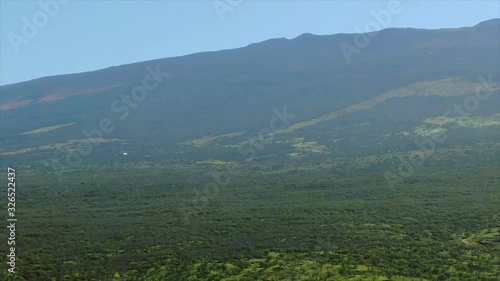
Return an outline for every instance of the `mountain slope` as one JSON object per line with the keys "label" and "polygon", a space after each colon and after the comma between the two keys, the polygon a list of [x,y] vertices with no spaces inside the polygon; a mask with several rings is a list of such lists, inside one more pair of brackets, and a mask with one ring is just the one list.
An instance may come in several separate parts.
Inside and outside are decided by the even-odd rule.
{"label": "mountain slope", "polygon": [[[14,151],[27,148],[44,146],[87,138],[82,132],[99,128],[101,120],[108,117],[116,129],[102,137],[138,144],[178,144],[203,137],[242,132],[255,132],[267,126],[275,108],[281,110],[285,105],[288,112],[297,116],[292,120],[296,128],[303,122],[314,122],[323,116],[342,109],[369,102],[379,96],[396,89],[410,91],[399,101],[383,101],[405,104],[413,103],[410,84],[434,81],[464,81],[458,87],[469,85],[468,91],[472,94],[474,86],[481,83],[477,77],[492,77],[490,82],[499,83],[500,18],[478,24],[473,27],[431,30],[404,28],[393,28],[380,31],[359,54],[353,54],[349,64],[339,47],[341,43],[354,44],[355,34],[342,34],[323,36],[305,34],[293,39],[273,39],[236,49],[202,53],[124,65],[91,72],[47,77],[0,87],[1,99],[0,116],[2,121],[1,142],[3,151]],[[426,101],[415,103],[422,119],[438,115],[440,109],[449,106],[452,100],[428,97]],[[130,96],[134,88],[141,85],[145,76],[152,72],[158,74],[149,76],[148,81],[159,86],[147,91],[145,100],[127,104],[122,96]],[[489,103],[489,110],[484,106],[473,114],[490,116],[495,107]],[[54,126],[58,129],[32,135],[27,132]],[[431,110],[430,102],[439,111]],[[309,134],[317,133],[312,126]],[[243,138],[233,140],[239,142]]]}

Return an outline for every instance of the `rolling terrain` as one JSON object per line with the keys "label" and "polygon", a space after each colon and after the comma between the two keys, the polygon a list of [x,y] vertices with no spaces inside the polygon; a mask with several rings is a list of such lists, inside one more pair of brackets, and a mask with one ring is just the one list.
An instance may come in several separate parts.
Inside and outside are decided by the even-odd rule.
{"label": "rolling terrain", "polygon": [[[0,154],[2,166],[16,168],[18,213],[19,217],[18,274],[0,273],[0,280],[430,280],[499,280],[500,272],[500,143],[500,19],[494,19],[469,27],[431,30],[404,28],[382,29],[349,63],[338,46],[342,43],[352,44],[358,34],[313,35],[307,33],[293,39],[272,39],[237,49],[208,52],[118,66],[91,72],[46,77],[0,87]],[[0,244],[2,253],[7,251],[6,243]]]}

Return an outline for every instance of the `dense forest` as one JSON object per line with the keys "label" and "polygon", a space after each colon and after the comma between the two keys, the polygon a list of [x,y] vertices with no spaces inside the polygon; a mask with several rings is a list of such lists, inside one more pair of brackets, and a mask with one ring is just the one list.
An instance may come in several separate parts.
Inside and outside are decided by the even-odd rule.
{"label": "dense forest", "polygon": [[[255,162],[237,166],[224,178],[213,180],[210,175],[227,172],[227,165],[204,163],[184,163],[169,161],[86,165],[66,172],[58,177],[53,172],[18,169],[18,263],[18,274],[12,275],[2,274],[2,280],[492,280],[498,280],[500,272],[500,241],[498,145],[479,149],[468,147],[442,149],[425,159],[426,165],[418,168],[405,180],[390,186],[383,174],[397,168],[396,155],[388,162],[383,154],[370,159],[360,157],[291,163]],[[202,186],[207,181],[214,181],[211,186]]]}

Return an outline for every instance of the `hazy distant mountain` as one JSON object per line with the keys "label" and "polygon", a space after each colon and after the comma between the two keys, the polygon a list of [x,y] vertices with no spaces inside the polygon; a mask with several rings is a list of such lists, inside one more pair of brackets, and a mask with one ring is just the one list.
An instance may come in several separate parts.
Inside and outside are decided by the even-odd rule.
{"label": "hazy distant mountain", "polygon": [[[480,90],[493,93],[468,115],[477,116],[477,122],[496,122],[495,115],[499,111],[498,86],[500,71],[500,19],[493,19],[471,27],[431,30],[407,28],[389,28],[374,34],[363,35],[371,41],[364,47],[356,43],[362,35],[356,34],[340,34],[324,36],[305,34],[293,39],[273,39],[236,49],[202,53],[130,64],[89,72],[47,77],[0,87],[1,97],[1,142],[4,153],[25,148],[42,147],[87,138],[81,131],[99,128],[102,118],[108,118],[115,128],[112,132],[103,134],[104,139],[117,139],[122,143],[181,144],[204,137],[228,134],[237,142],[267,126],[275,108],[281,111],[285,105],[289,113],[296,116],[282,134],[303,134],[307,137],[324,136],[338,127],[359,125],[369,121],[376,125],[365,127],[363,134],[376,128],[418,134],[419,129],[425,134],[432,134],[432,130],[449,123],[472,122],[472,120],[440,120],[445,124],[435,125],[431,118],[437,118],[455,103],[460,103],[482,85],[481,77],[486,78],[489,86]],[[340,46],[349,46],[357,49],[347,60]],[[147,78],[146,95],[141,102],[144,76],[157,72]],[[123,100],[122,95],[129,96],[135,90],[139,100]],[[210,143],[228,142],[227,137],[222,136]],[[350,131],[353,136],[359,131]]]}

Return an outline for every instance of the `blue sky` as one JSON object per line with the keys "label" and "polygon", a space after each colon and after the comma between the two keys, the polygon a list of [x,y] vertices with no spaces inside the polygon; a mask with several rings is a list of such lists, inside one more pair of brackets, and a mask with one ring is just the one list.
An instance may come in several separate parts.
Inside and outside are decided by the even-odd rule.
{"label": "blue sky", "polygon": [[[293,38],[305,32],[316,34],[354,33],[356,27],[363,30],[366,24],[374,20],[373,14],[388,10],[388,1],[248,1],[243,0],[169,1],[80,1],[63,4],[50,0],[35,1],[0,1],[0,84],[4,85],[45,76],[87,71],[152,59],[184,55],[197,52],[235,48],[273,38]],[[391,20],[383,27],[401,27],[434,28],[471,26],[485,20],[500,17],[500,1],[401,1],[402,12],[391,14]],[[45,3],[49,8],[43,8],[39,3]],[[29,25],[35,28],[30,30]]]}

